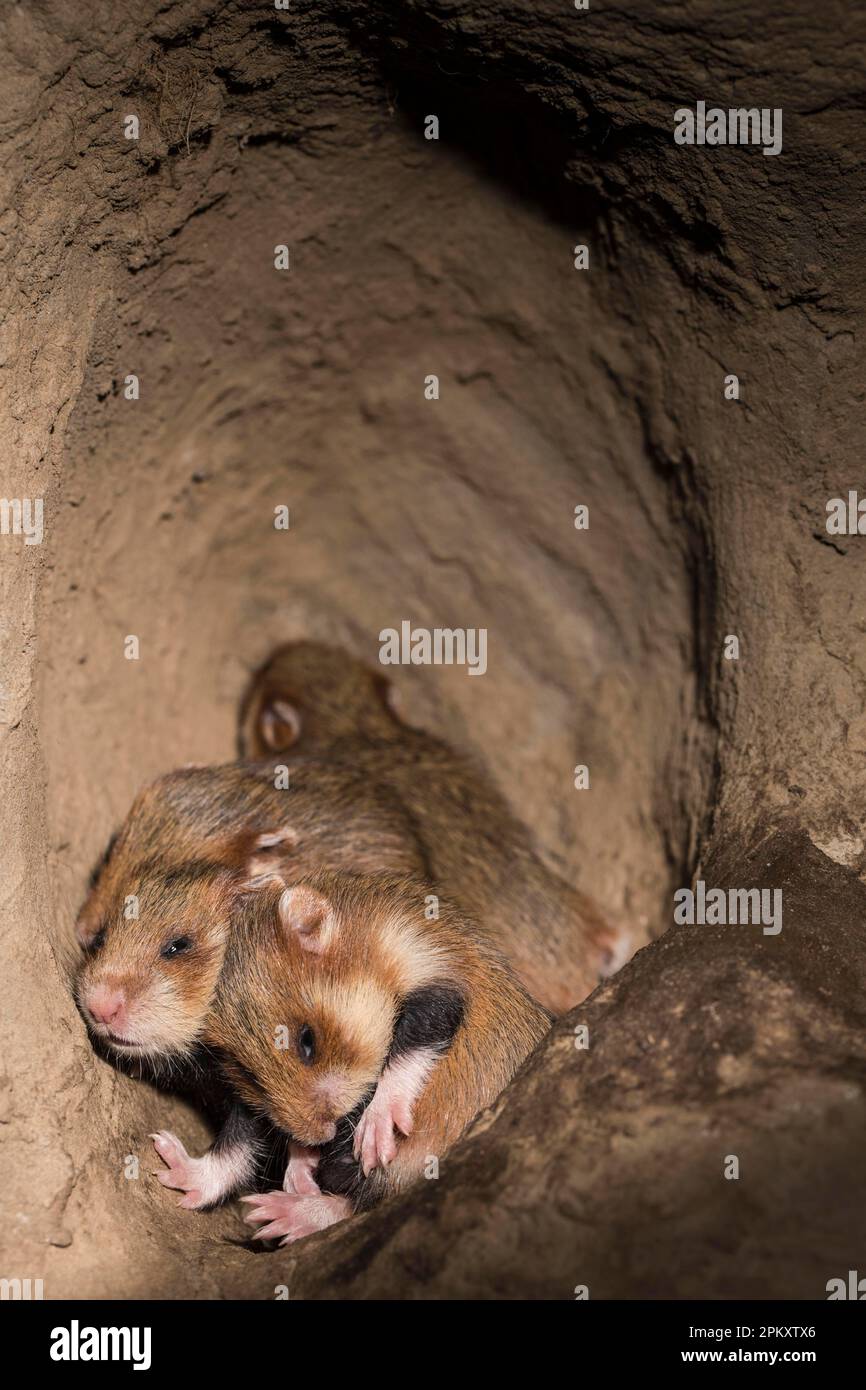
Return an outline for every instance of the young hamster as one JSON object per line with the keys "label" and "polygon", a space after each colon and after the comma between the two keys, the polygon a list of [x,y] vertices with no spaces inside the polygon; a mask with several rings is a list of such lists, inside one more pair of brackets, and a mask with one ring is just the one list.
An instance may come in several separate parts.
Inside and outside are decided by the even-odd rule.
{"label": "young hamster", "polygon": [[343,652],[310,641],[282,647],[253,679],[243,701],[239,736],[243,755],[254,758],[279,752],[290,768],[310,754],[344,764],[396,797],[413,827],[426,864],[426,874],[479,921],[487,925],[531,994],[556,1013],[580,1003],[602,976],[620,967],[627,952],[626,936],[612,927],[598,907],[546,868],[532,848],[531,837],[482,770],[474,762],[431,735],[399,722],[388,679]]}
{"label": "young hamster", "polygon": [[[232,911],[258,873],[280,867],[288,881],[324,867],[348,872],[382,868],[405,872],[422,870],[424,862],[396,799],[348,769],[313,763],[294,769],[289,789],[278,787],[272,763],[185,768],[158,779],[141,792],[93,875],[90,890],[77,918],[77,933],[84,952],[75,980],[76,999],[92,1034],[112,1052],[158,1071],[186,1059],[193,1067],[204,1064],[202,1033],[229,937]],[[240,1106],[234,1106],[213,1151],[193,1159],[174,1136],[164,1133],[154,1137],[157,1150],[170,1164],[188,1206],[218,1202],[250,1177],[263,1141],[260,1123]]]}
{"label": "young hamster", "polygon": [[[491,930],[522,978],[552,1009],[563,1009],[581,999],[614,961],[616,938],[597,910],[544,868],[526,844],[526,833],[476,767],[429,736],[400,724],[389,704],[386,680],[339,653],[307,642],[279,653],[253,685],[243,716],[247,743],[260,752],[301,740],[301,750],[278,760],[290,766],[289,788],[277,784],[274,760],[175,771],[144,790],[106,853],[78,919],[78,933],[86,954],[75,985],[81,1009],[92,1030],[117,1054],[157,1064],[196,1054],[229,937],[232,914],[249,880],[274,868],[291,883],[322,868],[345,873],[389,870],[432,878]],[[186,1205],[206,1205],[242,1185],[262,1136],[256,1116],[239,1104],[211,1153],[194,1160],[171,1135],[154,1140],[171,1168],[161,1179],[184,1190]]]}
{"label": "young hamster", "polygon": [[85,952],[76,980],[76,995],[91,1029],[117,1052],[157,1058],[190,1050],[198,1037],[223,960],[231,908],[251,878],[273,867],[294,880],[322,868],[348,872],[371,870],[420,871],[424,862],[409,825],[392,799],[349,769],[314,763],[296,769],[289,789],[277,789],[271,763],[181,769],[158,779],[141,792],[99,866],[75,927]]}
{"label": "young hamster", "polygon": [[259,1235],[295,1239],[369,1205],[418,1177],[431,1156],[440,1158],[480,1110],[493,1101],[550,1026],[550,1016],[526,993],[487,934],[418,878],[396,875],[355,876],[320,874],[287,888],[276,874],[237,911],[205,1036],[220,1058],[228,1081],[248,1109],[318,1153],[303,1155],[295,1148],[283,1192],[250,1196],[252,1224],[264,1226]]}

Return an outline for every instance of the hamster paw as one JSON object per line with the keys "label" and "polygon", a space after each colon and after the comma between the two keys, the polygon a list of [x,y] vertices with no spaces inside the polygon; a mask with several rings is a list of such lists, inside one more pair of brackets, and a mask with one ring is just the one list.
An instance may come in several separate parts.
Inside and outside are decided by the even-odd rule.
{"label": "hamster paw", "polygon": [[255,1233],[256,1240],[283,1237],[280,1244],[285,1245],[326,1228],[351,1215],[351,1204],[346,1198],[317,1192],[315,1196],[284,1192],[272,1192],[245,1196],[240,1200],[251,1205],[250,1213],[244,1221],[259,1228]]}
{"label": "hamster paw", "polygon": [[286,1193],[296,1195],[315,1195],[321,1192],[314,1176],[320,1157],[319,1150],[291,1143],[289,1147],[289,1161],[284,1175],[283,1188]]}
{"label": "hamster paw", "polygon": [[355,1157],[359,1159],[365,1176],[377,1166],[386,1167],[395,1157],[397,1150],[397,1130],[407,1136],[412,1130],[412,1105],[405,1095],[390,1094],[387,1085],[381,1083],[372,1099],[362,1114],[355,1130],[353,1148]]}
{"label": "hamster paw", "polygon": [[617,928],[612,927],[602,940],[602,960],[599,973],[602,978],[608,978],[617,973],[630,958],[633,953],[631,934],[623,927]]}
{"label": "hamster paw", "polygon": [[168,1167],[154,1174],[163,1186],[184,1192],[185,1196],[178,1202],[180,1207],[193,1210],[212,1204],[220,1195],[208,1192],[210,1174],[205,1159],[191,1157],[181,1142],[169,1132],[164,1131],[151,1135],[156,1152]]}

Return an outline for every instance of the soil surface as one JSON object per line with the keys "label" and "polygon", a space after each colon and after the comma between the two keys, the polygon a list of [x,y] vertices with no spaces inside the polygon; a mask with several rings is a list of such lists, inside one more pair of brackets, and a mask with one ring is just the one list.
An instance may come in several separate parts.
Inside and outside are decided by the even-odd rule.
{"label": "soil surface", "polygon": [[[2,496],[44,499],[44,542],[0,535],[0,981],[3,1034],[0,1112],[1,1274],[44,1279],[46,1297],[275,1297],[429,1298],[614,1297],[824,1297],[827,1280],[864,1265],[864,1081],[866,540],[826,533],[826,502],[862,484],[864,171],[861,120],[866,21],[844,0],[770,7],[691,0],[575,10],[559,0],[293,0],[291,8],[211,0],[44,0],[0,9],[2,201]],[[151,1130],[173,1127],[193,1150],[208,1140],[200,1115],[95,1057],[68,992],[72,924],[90,868],[142,782],[175,764],[232,757],[239,698],[249,674],[279,642],[309,635],[377,661],[379,631],[407,619],[424,627],[487,627],[489,672],[409,667],[397,674],[406,715],[482,758],[551,863],[629,926],[635,959],[556,1028],[496,1106],[416,1192],[292,1249],[258,1254],[241,1244],[240,1212],[182,1213],[152,1177]],[[697,102],[784,110],[784,151],[676,146],[672,112]],[[673,892],[699,876],[714,886],[782,888],[784,928],[673,926]],[[591,788],[575,790],[575,766],[589,767]]]}

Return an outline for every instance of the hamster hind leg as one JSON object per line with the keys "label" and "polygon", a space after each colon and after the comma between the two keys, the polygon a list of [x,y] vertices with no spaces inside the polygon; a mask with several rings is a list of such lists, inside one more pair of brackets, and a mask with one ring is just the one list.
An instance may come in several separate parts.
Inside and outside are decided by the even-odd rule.
{"label": "hamster hind leg", "polygon": [[154,1174],[163,1186],[185,1193],[178,1205],[194,1211],[218,1204],[247,1184],[254,1176],[262,1134],[260,1121],[240,1104],[233,1106],[214,1144],[205,1154],[197,1158],[189,1155],[181,1141],[167,1130],[151,1135],[156,1151],[167,1167]]}

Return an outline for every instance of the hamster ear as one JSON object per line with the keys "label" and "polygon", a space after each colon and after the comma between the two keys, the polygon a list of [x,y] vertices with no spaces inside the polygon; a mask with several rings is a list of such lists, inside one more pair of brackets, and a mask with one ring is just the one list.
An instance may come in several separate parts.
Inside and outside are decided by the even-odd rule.
{"label": "hamster ear", "polygon": [[305,885],[286,888],[280,897],[278,907],[280,919],[286,932],[297,940],[302,948],[314,954],[322,954],[333,941],[337,929],[336,919],[332,905],[326,897],[314,889]]}
{"label": "hamster ear", "polygon": [[281,857],[290,853],[300,841],[297,833],[291,826],[285,825],[264,832],[259,829],[231,827],[217,831],[199,842],[199,856],[244,877],[251,878],[278,869]]}
{"label": "hamster ear", "polygon": [[282,855],[294,848],[298,843],[298,836],[295,830],[289,826],[284,826],[275,830],[254,835],[251,842],[245,840],[243,852],[246,856],[245,871],[250,878],[272,873],[275,865],[275,856]]}
{"label": "hamster ear", "polygon": [[99,932],[100,924],[100,914],[92,909],[88,900],[80,910],[75,923],[75,934],[79,943],[83,948],[87,948]]}
{"label": "hamster ear", "polygon": [[275,696],[266,701],[259,711],[257,719],[258,733],[263,744],[273,752],[283,751],[291,747],[299,740],[302,730],[302,722],[299,710],[285,698]]}

